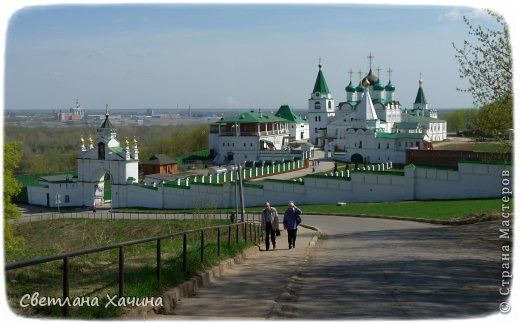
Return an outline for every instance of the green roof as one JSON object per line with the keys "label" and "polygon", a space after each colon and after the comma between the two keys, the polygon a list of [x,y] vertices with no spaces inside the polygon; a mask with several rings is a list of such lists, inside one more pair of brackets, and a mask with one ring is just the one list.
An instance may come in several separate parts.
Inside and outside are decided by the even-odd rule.
{"label": "green roof", "polygon": [[321,64],[319,70],[313,90],[313,93],[319,92],[320,93],[330,93],[329,89],[326,82],[322,72],[321,69]]}
{"label": "green roof", "polygon": [[64,174],[60,175],[41,176],[39,180],[44,181],[50,183],[72,183],[73,181],[73,175],[69,174]]}
{"label": "green roof", "polygon": [[119,146],[114,146],[116,147],[109,147],[110,150],[115,153],[121,153],[123,150],[123,148]]}
{"label": "green roof", "polygon": [[410,130],[417,129],[418,125],[419,126],[418,122],[398,122],[394,123],[394,128],[399,129],[403,129]]}
{"label": "green roof", "polygon": [[420,139],[420,140],[424,139],[424,134],[420,133],[391,133],[377,132],[376,134],[376,138],[381,139]]}
{"label": "green roof", "polygon": [[242,113],[233,117],[229,118],[219,121],[219,124],[228,123],[264,123],[283,122],[287,122],[287,120],[270,114],[257,112],[245,112],[247,113]]}
{"label": "green roof", "polygon": [[140,164],[153,165],[160,165],[177,164],[177,161],[173,159],[166,155],[162,154],[158,154],[150,157],[148,161],[141,162]]}
{"label": "green roof", "polygon": [[288,121],[292,123],[306,123],[306,121],[300,117],[296,115],[288,105],[282,105],[274,116],[285,119]]}
{"label": "green roof", "polygon": [[420,103],[421,104],[426,104],[427,102],[421,85],[418,90],[416,98],[414,103],[416,104]]}
{"label": "green roof", "polygon": [[408,115],[412,118],[410,119],[414,119],[418,122],[422,122],[437,123],[442,123],[446,122],[445,120],[434,118],[423,116],[419,116],[414,114],[410,114]]}

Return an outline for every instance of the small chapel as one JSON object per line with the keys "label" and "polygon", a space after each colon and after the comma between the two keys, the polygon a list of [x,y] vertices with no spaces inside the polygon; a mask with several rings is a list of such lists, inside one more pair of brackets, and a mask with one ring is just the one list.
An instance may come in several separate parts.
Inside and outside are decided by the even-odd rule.
{"label": "small chapel", "polygon": [[[87,146],[83,135],[80,139],[80,143],[77,152],[77,176],[69,175],[45,176],[40,178],[38,186],[28,186],[28,198],[30,204],[44,205],[49,207],[70,206],[93,206],[101,207],[108,203],[113,207],[117,207],[123,204],[126,199],[124,186],[138,183],[138,170],[139,156],[138,141],[134,138],[131,144],[126,138],[122,146],[117,139],[117,131],[111,122],[108,107],[106,105],[105,119],[98,129],[94,140],[89,134]],[[104,185],[110,183],[110,187],[107,191]]]}

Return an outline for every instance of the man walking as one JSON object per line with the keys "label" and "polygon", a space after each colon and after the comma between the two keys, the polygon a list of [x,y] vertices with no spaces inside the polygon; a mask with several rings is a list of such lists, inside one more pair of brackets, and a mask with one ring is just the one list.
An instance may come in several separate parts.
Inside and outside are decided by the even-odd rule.
{"label": "man walking", "polygon": [[265,234],[266,252],[270,249],[269,237],[270,237],[274,250],[276,247],[276,230],[278,230],[279,223],[278,218],[277,210],[273,207],[271,207],[270,203],[266,201],[265,206],[262,214],[262,218],[261,225],[263,230],[265,230]]}
{"label": "man walking", "polygon": [[285,212],[283,221],[284,229],[287,229],[288,235],[288,239],[289,249],[295,248],[295,244],[297,233],[297,227],[299,223],[298,219],[301,219],[300,216],[303,212],[298,208],[296,207],[293,201],[291,201],[288,206],[288,208]]}

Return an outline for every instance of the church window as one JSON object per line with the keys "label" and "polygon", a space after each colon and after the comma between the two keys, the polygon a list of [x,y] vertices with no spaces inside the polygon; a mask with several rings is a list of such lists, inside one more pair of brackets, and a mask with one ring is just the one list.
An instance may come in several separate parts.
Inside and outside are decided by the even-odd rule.
{"label": "church window", "polygon": [[328,107],[329,111],[331,108],[332,110],[331,101],[328,101]]}
{"label": "church window", "polygon": [[380,144],[379,142],[377,148],[380,149]]}
{"label": "church window", "polygon": [[243,146],[246,147],[246,143],[244,143]]}
{"label": "church window", "polygon": [[385,148],[389,149],[390,147],[389,143],[387,143],[387,147]]}
{"label": "church window", "polygon": [[98,160],[105,160],[105,144],[101,142],[98,145]]}
{"label": "church window", "polygon": [[65,201],[63,202],[68,203],[70,202],[70,196],[69,195],[65,195]]}
{"label": "church window", "polygon": [[223,146],[225,146],[225,143],[223,143]]}
{"label": "church window", "polygon": [[317,133],[318,133],[317,128],[314,128],[314,132]]}
{"label": "church window", "polygon": [[360,150],[362,147],[362,142],[360,139],[359,146]]}
{"label": "church window", "polygon": [[321,109],[321,105],[320,102],[315,102],[315,109]]}
{"label": "church window", "polygon": [[318,121],[321,122],[321,116],[318,116]]}

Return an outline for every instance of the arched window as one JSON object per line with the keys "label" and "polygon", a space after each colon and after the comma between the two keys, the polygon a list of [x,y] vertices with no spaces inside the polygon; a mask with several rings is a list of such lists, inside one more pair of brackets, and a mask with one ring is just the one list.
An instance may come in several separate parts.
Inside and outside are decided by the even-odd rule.
{"label": "arched window", "polygon": [[101,143],[98,143],[98,160],[105,160],[105,144],[103,142],[99,142]]}
{"label": "arched window", "polygon": [[320,102],[316,101],[318,102],[315,102],[315,109],[321,109],[321,105]]}
{"label": "arched window", "polygon": [[332,110],[331,101],[328,101],[328,107],[329,111],[331,108]]}
{"label": "arched window", "polygon": [[362,142],[360,139],[359,146],[360,150],[362,147]]}

